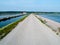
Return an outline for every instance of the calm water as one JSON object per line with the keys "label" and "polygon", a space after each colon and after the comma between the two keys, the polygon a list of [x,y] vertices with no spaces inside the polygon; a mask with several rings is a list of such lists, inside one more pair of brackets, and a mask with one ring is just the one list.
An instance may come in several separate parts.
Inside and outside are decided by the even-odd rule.
{"label": "calm water", "polygon": [[19,14],[7,15],[8,14],[4,15],[5,14],[1,15],[0,14],[0,19],[3,18],[13,16],[18,16]]}
{"label": "calm water", "polygon": [[60,23],[60,14],[39,14],[40,16],[53,20]]}
{"label": "calm water", "polygon": [[[0,22],[0,28],[9,24],[18,20],[22,18],[22,16],[19,17],[13,18],[12,18],[5,21]],[[2,18],[6,17],[8,16],[2,16]],[[0,15],[0,17],[1,17],[1,16]]]}

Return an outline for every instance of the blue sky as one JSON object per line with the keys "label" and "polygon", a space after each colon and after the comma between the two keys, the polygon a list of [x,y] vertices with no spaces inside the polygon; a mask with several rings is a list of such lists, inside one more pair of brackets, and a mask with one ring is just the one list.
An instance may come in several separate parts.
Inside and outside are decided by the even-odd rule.
{"label": "blue sky", "polygon": [[60,0],[0,0],[0,11],[40,11],[53,12],[60,12]]}

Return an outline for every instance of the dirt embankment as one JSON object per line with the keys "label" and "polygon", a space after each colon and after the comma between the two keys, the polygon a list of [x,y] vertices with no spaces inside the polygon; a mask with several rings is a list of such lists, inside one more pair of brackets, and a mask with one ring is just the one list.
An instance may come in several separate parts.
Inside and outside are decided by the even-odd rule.
{"label": "dirt embankment", "polygon": [[60,35],[60,23],[54,21],[43,17],[36,15],[37,18],[43,21],[43,23],[53,30],[57,35]]}

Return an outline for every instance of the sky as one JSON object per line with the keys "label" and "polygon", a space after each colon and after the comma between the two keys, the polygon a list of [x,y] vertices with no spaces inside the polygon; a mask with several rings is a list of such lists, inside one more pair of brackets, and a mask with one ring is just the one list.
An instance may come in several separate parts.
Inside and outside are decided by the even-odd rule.
{"label": "sky", "polygon": [[0,0],[0,11],[41,11],[46,12],[44,11],[49,12],[60,12],[60,0]]}

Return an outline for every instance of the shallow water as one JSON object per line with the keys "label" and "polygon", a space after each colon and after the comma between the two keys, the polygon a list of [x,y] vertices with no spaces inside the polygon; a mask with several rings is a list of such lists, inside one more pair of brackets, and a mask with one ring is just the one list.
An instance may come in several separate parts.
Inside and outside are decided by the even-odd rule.
{"label": "shallow water", "polygon": [[60,14],[39,14],[40,16],[53,20],[60,23]]}
{"label": "shallow water", "polygon": [[5,21],[1,21],[0,24],[0,28],[7,25],[20,19],[21,19],[22,16],[20,16],[18,17],[9,19]]}

